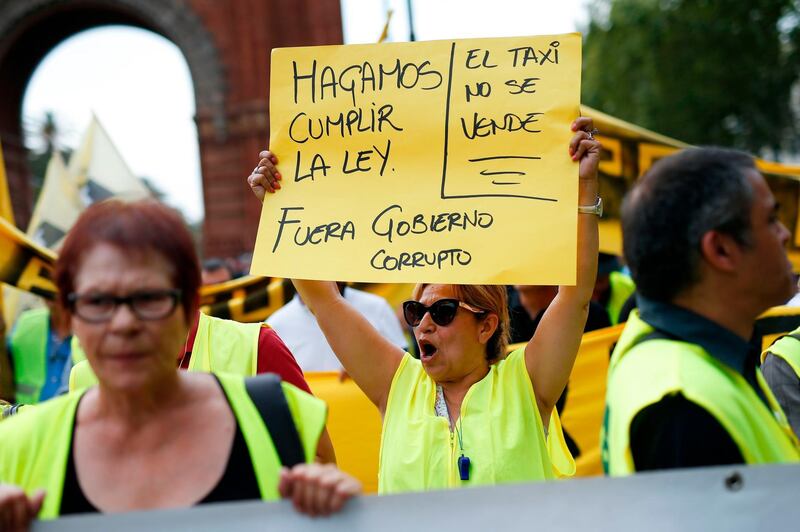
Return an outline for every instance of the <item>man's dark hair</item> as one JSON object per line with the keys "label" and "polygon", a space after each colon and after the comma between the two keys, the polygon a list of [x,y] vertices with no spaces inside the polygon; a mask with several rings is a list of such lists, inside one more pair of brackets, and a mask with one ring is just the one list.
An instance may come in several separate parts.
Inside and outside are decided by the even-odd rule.
{"label": "man's dark hair", "polygon": [[651,168],[624,200],[622,210],[622,225],[625,257],[639,292],[645,297],[660,301],[670,301],[685,289],[699,281],[701,256],[700,245],[703,235],[712,230],[728,234],[743,246],[751,243],[750,211],[753,199],[753,190],[745,172],[756,167],[753,158],[742,152],[718,148],[691,148],[662,159]]}
{"label": "man's dark hair", "polygon": [[212,257],[207,259],[202,262],[202,269],[207,272],[212,272],[220,269],[224,269],[231,273],[228,265],[225,260],[216,257]]}

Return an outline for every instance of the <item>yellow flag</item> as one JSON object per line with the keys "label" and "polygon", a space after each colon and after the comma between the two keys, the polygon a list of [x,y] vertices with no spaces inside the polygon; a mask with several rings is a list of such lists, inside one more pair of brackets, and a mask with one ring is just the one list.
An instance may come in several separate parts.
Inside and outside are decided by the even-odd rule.
{"label": "yellow flag", "polygon": [[41,190],[27,229],[27,235],[38,244],[55,250],[85,207],[81,199],[79,190],[73,179],[69,175],[62,157],[59,152],[55,150],[48,164]]}
{"label": "yellow flag", "polygon": [[67,170],[78,189],[80,198],[85,206],[112,197],[134,200],[152,196],[144,183],[132,172],[108,133],[99,121],[97,117],[93,116],[80,144],[70,158]]}
{"label": "yellow flag", "polygon": [[6,174],[2,150],[2,146],[0,143],[0,217],[8,221],[13,225],[15,222],[10,197]]}
{"label": "yellow flag", "polygon": [[389,9],[387,13],[387,18],[381,34],[377,42],[381,43],[385,42],[388,36],[388,32],[391,19],[393,14],[393,10]]}

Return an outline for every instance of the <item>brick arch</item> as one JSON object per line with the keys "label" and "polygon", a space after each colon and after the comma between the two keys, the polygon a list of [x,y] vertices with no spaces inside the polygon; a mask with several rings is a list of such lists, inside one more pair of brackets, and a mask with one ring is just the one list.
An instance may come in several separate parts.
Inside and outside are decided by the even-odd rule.
{"label": "brick arch", "polygon": [[222,3],[203,0],[3,0],[0,4],[0,91],[0,135],[17,223],[24,228],[31,213],[30,185],[20,119],[22,98],[33,71],[46,54],[63,40],[83,30],[110,24],[132,25],[158,33],[176,44],[184,55],[193,78],[206,214],[203,243],[206,254],[227,256],[253,248],[259,209],[243,185],[242,168],[249,168],[254,153],[265,144],[268,137],[268,73],[270,48],[281,46],[341,43],[341,19],[338,0],[228,0]]}

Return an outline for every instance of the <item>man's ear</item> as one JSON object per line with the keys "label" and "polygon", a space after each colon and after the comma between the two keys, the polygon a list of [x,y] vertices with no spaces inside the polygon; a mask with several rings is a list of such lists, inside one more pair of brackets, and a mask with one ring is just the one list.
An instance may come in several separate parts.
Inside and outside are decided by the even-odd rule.
{"label": "man's ear", "polygon": [[716,270],[732,273],[737,270],[742,254],[742,246],[730,235],[711,230],[705,233],[701,239],[700,246],[700,251],[703,258],[710,267]]}
{"label": "man's ear", "polygon": [[479,341],[482,343],[487,343],[497,329],[499,322],[499,317],[494,313],[489,313],[483,319],[480,324],[479,331]]}

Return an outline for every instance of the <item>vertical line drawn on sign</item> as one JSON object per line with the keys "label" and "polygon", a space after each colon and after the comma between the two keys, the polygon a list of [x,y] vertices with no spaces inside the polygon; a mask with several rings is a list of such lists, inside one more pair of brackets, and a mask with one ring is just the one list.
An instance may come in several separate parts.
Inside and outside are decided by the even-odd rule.
{"label": "vertical line drawn on sign", "polygon": [[445,113],[444,136],[444,146],[443,165],[441,189],[440,197],[443,199],[447,198],[445,191],[448,157],[449,135],[450,105],[453,71],[454,57],[456,42],[451,42],[447,91]]}
{"label": "vertical line drawn on sign", "polygon": [[[558,202],[557,198],[552,198],[520,194],[500,193],[481,193],[453,195],[448,195],[446,191],[449,149],[449,129],[454,65],[456,42],[451,42],[445,111],[443,164],[440,194],[441,199],[460,199],[486,197],[517,198],[553,202]],[[470,159],[466,161],[473,163],[507,159],[534,160],[541,160],[541,156],[519,155],[496,155]],[[524,176],[528,173],[521,171],[504,170],[506,171],[483,169],[479,174],[483,176],[511,175]],[[491,184],[498,186],[521,185],[521,181],[504,181],[492,180]]]}

